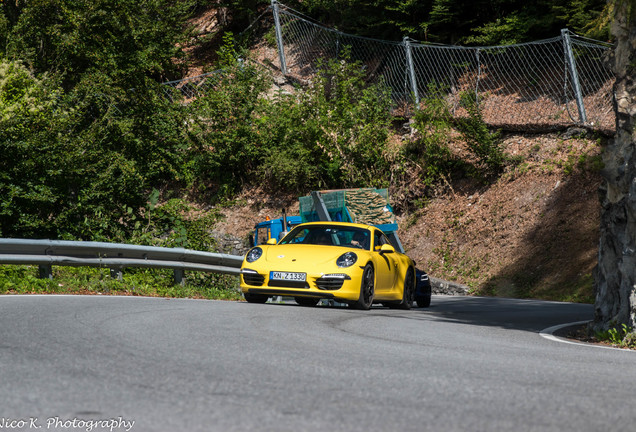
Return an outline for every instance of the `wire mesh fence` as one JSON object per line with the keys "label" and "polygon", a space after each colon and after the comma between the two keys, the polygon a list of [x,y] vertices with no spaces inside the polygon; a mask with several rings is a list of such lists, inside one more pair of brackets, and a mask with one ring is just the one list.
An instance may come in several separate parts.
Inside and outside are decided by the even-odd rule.
{"label": "wire mesh fence", "polygon": [[165,96],[172,100],[178,99],[187,102],[197,98],[205,94],[205,92],[214,88],[222,74],[221,69],[193,77],[166,82],[163,83],[163,90]]}
{"label": "wire mesh fence", "polygon": [[[405,38],[400,43],[350,35],[317,23],[288,7],[272,0],[271,15],[262,15],[260,25],[252,25],[258,32],[255,53],[255,61],[279,70],[287,76],[301,82],[308,82],[325,60],[343,58],[345,51],[350,60],[360,62],[366,71],[369,82],[382,83],[390,88],[396,112],[407,114],[431,98],[444,98],[455,116],[467,115],[461,104],[463,94],[471,93],[478,102],[484,119],[491,126],[508,130],[534,132],[560,129],[574,125],[584,126],[608,134],[614,134],[615,117],[612,103],[614,76],[604,58],[611,50],[611,45],[581,37],[564,30],[560,36],[540,41],[513,45],[486,47],[465,47],[425,44]],[[211,79],[208,75],[167,83],[184,93],[204,87]]]}

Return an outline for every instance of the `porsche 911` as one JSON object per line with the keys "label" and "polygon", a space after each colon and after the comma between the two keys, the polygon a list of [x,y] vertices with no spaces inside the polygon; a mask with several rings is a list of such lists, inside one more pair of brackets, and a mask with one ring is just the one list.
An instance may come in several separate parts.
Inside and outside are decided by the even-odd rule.
{"label": "porsche 911", "polygon": [[408,309],[412,307],[416,284],[416,274],[415,263],[408,256],[397,251],[385,234],[376,227],[362,224],[335,222],[309,222],[297,226],[278,242],[273,239],[266,244],[254,247],[245,256],[241,269],[241,289],[246,300],[251,303],[264,303],[272,296],[294,297],[297,303],[304,306],[316,306],[321,299],[331,299],[358,309],[368,310],[374,303],[380,303],[387,306]]}

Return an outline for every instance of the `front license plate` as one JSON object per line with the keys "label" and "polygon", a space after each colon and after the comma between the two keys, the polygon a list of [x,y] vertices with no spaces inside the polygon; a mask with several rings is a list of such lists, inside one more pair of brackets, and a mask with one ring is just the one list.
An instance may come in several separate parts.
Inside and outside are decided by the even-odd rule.
{"label": "front license plate", "polygon": [[271,271],[270,274],[270,279],[274,280],[295,281],[306,281],[306,273],[289,272]]}

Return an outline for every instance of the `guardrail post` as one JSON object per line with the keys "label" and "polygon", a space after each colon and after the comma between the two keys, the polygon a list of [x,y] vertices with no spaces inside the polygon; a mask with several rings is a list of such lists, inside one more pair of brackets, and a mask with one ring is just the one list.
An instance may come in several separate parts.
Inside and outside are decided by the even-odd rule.
{"label": "guardrail post", "polygon": [[283,42],[281,27],[280,22],[278,5],[277,0],[271,0],[271,3],[274,17],[275,27],[275,32],[278,49],[280,64],[280,68],[283,75],[287,75],[286,61]]}
{"label": "guardrail post", "polygon": [[579,123],[585,124],[587,121],[586,113],[579,79],[575,61],[572,49],[570,35],[568,29],[562,29],[561,32],[563,38],[567,64],[569,68],[572,80],[579,116]]}
{"label": "guardrail post", "polygon": [[180,285],[184,285],[184,271],[181,269],[174,269],[174,280],[175,284]]}
{"label": "guardrail post", "polygon": [[39,265],[38,268],[38,277],[42,279],[53,279],[52,272],[52,266],[50,265]]}
{"label": "guardrail post", "polygon": [[118,281],[123,281],[123,273],[121,268],[110,268],[110,272],[111,278],[115,279]]}

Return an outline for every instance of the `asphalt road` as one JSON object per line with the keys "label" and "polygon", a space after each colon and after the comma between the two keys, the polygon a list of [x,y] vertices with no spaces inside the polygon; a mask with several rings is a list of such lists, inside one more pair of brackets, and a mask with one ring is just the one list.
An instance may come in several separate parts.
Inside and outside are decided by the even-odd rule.
{"label": "asphalt road", "polygon": [[241,431],[614,431],[635,431],[636,352],[605,349],[561,343],[541,337],[538,332],[553,325],[591,319],[593,311],[590,305],[484,298],[434,296],[432,308],[401,311],[379,308],[366,311],[322,307],[308,308],[283,304],[256,305],[232,302],[89,296],[0,296],[0,429],[24,430]]}

